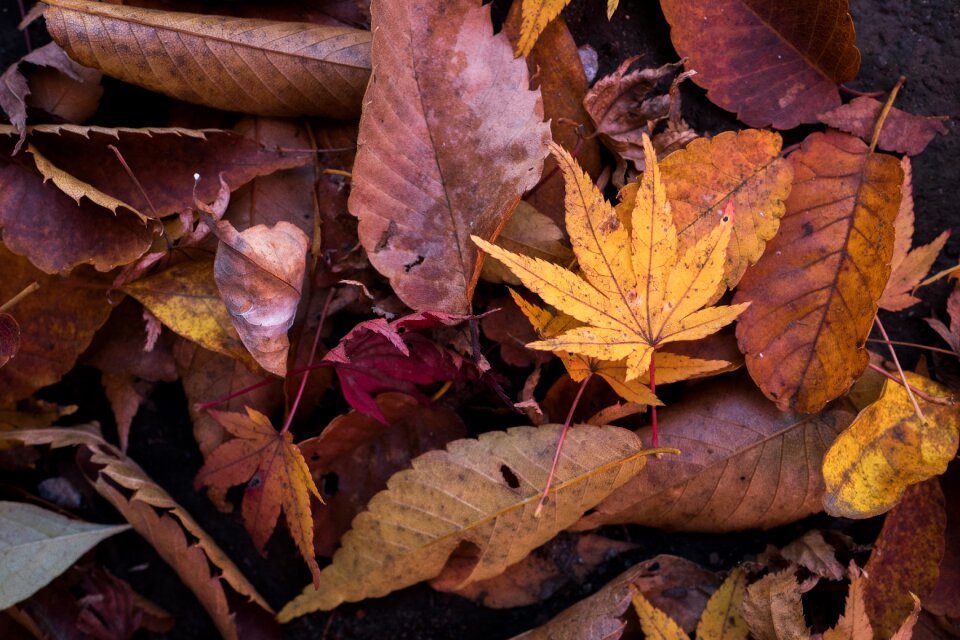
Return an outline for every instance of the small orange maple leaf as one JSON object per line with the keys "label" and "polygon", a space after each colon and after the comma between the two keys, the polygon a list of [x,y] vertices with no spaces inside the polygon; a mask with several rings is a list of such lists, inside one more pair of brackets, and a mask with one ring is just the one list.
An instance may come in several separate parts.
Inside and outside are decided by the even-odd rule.
{"label": "small orange maple leaf", "polygon": [[315,586],[319,584],[319,569],[314,555],[313,538],[313,522],[310,503],[310,494],[323,501],[301,452],[288,431],[277,431],[266,416],[246,406],[246,415],[241,413],[210,411],[211,416],[236,438],[221,445],[210,454],[195,478],[195,487],[208,486],[223,490],[235,485],[247,483],[242,505],[243,520],[261,554],[275,527],[282,509],[292,537],[310,569]]}

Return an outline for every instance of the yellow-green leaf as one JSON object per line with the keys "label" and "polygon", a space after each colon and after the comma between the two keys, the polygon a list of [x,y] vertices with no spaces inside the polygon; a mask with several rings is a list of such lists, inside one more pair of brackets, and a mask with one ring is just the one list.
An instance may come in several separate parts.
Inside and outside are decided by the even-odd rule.
{"label": "yellow-green leaf", "polygon": [[743,603],[746,587],[746,577],[744,571],[738,568],[733,570],[721,586],[710,598],[698,624],[696,632],[696,640],[745,640],[748,636],[748,629],[743,613]]}
{"label": "yellow-green leaf", "polygon": [[665,613],[655,607],[641,594],[635,591],[632,598],[634,606],[639,618],[642,629],[646,637],[651,640],[689,640],[689,636],[679,627],[676,622]]}

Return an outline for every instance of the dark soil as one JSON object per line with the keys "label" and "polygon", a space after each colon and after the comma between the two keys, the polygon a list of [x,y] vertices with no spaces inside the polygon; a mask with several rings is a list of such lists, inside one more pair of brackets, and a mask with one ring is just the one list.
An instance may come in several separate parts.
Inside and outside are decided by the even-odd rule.
{"label": "dark soil", "polygon": [[[484,609],[456,596],[437,593],[423,584],[380,599],[340,607],[332,614],[309,615],[284,627],[284,638],[377,639],[503,639],[540,624],[598,588],[628,566],[662,552],[684,556],[713,569],[724,569],[762,551],[767,544],[784,544],[806,529],[827,524],[828,518],[821,515],[781,529],[722,535],[667,534],[637,527],[610,527],[603,533],[640,544],[640,548],[616,558],[585,583],[568,588],[541,605],[502,611]],[[896,106],[918,114],[959,116],[960,104],[960,6],[953,0],[850,0],[863,59],[859,77],[851,86],[861,90],[888,90],[902,73],[908,79]],[[161,385],[139,414],[132,430],[130,455],[199,520],[274,607],[278,608],[298,593],[310,577],[282,526],[269,545],[266,559],[257,554],[236,513],[227,515],[216,511],[206,497],[193,489],[192,480],[201,463],[186,410],[186,400],[178,384]],[[601,0],[575,0],[564,13],[578,44],[590,44],[599,55],[601,77],[630,55],[643,54],[643,65],[657,65],[677,59],[670,42],[668,27],[655,1],[624,0],[612,21],[606,21]],[[216,637],[217,633],[199,604],[145,542],[132,532],[111,539],[98,547],[98,559],[144,595],[176,614],[178,625],[167,637],[185,640]],[[957,224],[960,144],[954,120],[950,136],[937,138],[913,163],[917,217],[915,242],[924,243]],[[97,419],[109,429],[113,419],[94,370],[79,368],[42,395],[82,407],[77,421]],[[949,285],[943,281],[923,292],[925,302],[900,315],[880,314],[892,338],[934,345],[939,340],[921,319],[942,312]],[[148,109],[150,124],[162,124],[171,102],[130,87],[98,113],[99,123],[111,126],[130,124],[144,125],[142,107]],[[707,102],[704,92],[687,82],[684,92],[686,118],[697,131],[713,132],[739,126],[728,113]],[[25,53],[24,36],[14,28],[20,17],[15,0],[3,0],[0,10],[0,66],[5,67]],[[956,264],[960,255],[960,234],[953,235],[934,270]],[[98,522],[118,519],[106,503],[94,499],[85,516]],[[849,531],[864,539],[876,532],[876,522],[857,525]],[[31,28],[34,45],[46,40],[42,25]],[[495,15],[502,19],[510,1],[495,0]],[[787,143],[802,139],[804,131],[786,133]],[[902,351],[909,365],[919,354]],[[139,109],[136,123],[126,121]],[[59,461],[69,467],[66,454]]]}

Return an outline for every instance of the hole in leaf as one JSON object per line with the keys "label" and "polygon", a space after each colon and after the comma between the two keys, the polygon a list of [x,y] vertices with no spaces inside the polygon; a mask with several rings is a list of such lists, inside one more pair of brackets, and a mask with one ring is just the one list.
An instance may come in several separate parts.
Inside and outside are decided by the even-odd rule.
{"label": "hole in leaf", "polygon": [[501,465],[500,471],[505,481],[510,488],[514,489],[518,489],[520,486],[520,482],[518,478],[512,470],[506,465]]}
{"label": "hole in leaf", "polygon": [[339,477],[337,473],[331,472],[332,473],[323,474],[320,479],[321,483],[320,489],[325,496],[332,497],[338,493],[339,489]]}
{"label": "hole in leaf", "polygon": [[262,480],[260,476],[259,472],[256,472],[247,483],[247,487],[251,489],[256,489],[262,484]]}

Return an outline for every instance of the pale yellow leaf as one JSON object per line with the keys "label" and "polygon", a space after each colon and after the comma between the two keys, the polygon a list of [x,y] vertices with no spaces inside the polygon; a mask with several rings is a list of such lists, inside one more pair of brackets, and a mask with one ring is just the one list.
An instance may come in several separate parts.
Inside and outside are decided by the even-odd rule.
{"label": "pale yellow leaf", "polygon": [[748,636],[748,629],[743,613],[743,603],[746,587],[746,576],[742,569],[737,568],[733,570],[721,586],[710,598],[698,624],[696,632],[696,640],[745,640]]}
{"label": "pale yellow leaf", "polygon": [[689,636],[667,614],[653,606],[645,597],[638,592],[634,592],[632,599],[634,606],[639,618],[642,629],[646,637],[651,640],[689,640]]}

